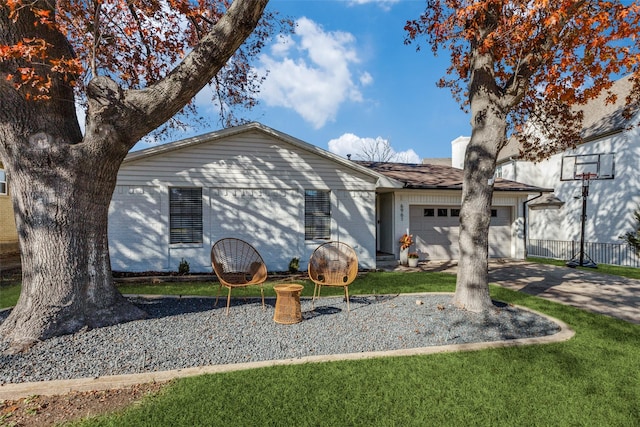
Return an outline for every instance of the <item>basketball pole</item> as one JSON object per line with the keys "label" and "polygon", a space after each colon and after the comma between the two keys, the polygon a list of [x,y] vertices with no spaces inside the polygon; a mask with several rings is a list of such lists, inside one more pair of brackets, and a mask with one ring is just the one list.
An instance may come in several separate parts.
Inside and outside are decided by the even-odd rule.
{"label": "basketball pole", "polygon": [[[589,188],[590,180],[597,177],[597,174],[593,173],[584,173],[578,176],[580,176],[582,180],[582,207],[581,224],[580,247],[580,251],[577,265],[574,261],[575,257],[567,263],[567,266],[574,267],[578,265],[584,268],[585,264],[585,252],[584,248],[585,238],[585,227],[587,216],[587,199],[589,195]],[[598,266],[589,257],[590,263],[586,266],[595,268]]]}
{"label": "basketball pole", "polygon": [[589,194],[589,174],[585,174],[586,178],[583,174],[582,183],[582,206],[581,229],[580,251],[579,264],[580,266],[584,266],[584,249],[585,229],[585,225],[587,217],[587,198]]}

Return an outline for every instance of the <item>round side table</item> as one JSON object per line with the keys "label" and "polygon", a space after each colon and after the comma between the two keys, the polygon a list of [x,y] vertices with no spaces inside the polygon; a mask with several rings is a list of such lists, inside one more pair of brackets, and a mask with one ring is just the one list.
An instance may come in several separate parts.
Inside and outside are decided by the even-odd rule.
{"label": "round side table", "polygon": [[300,303],[300,294],[303,289],[303,286],[298,284],[283,284],[274,286],[274,290],[276,291],[276,301],[274,317],[275,322],[283,324],[292,324],[300,322],[303,320]]}

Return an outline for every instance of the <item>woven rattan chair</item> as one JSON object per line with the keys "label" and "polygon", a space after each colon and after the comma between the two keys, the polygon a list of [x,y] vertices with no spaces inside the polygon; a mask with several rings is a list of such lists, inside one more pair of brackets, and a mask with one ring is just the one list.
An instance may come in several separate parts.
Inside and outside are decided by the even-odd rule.
{"label": "woven rattan chair", "polygon": [[358,270],[358,260],[355,251],[348,245],[342,242],[332,241],[320,245],[312,254],[309,261],[308,270],[310,279],[315,283],[314,291],[312,301],[312,308],[316,297],[320,298],[320,293],[322,286],[338,286],[344,288],[345,295],[347,306],[349,312],[349,299],[348,286],[355,280]]}
{"label": "woven rattan chair", "polygon": [[267,278],[267,268],[262,258],[255,248],[248,243],[242,240],[233,238],[224,238],[214,243],[211,250],[211,261],[214,272],[218,278],[220,283],[216,298],[215,305],[217,306],[219,295],[223,286],[228,288],[228,292],[226,314],[228,315],[229,311],[231,292],[233,288],[242,287],[253,285],[259,285],[262,297],[262,306],[264,311],[265,306],[263,284]]}

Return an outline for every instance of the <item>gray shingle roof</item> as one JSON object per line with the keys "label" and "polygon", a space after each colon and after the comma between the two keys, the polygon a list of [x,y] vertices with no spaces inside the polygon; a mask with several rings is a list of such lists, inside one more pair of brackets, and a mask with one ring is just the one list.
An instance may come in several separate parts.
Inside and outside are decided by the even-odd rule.
{"label": "gray shingle roof", "polygon": [[[630,119],[624,117],[624,112],[626,105],[626,98],[631,92],[633,88],[633,82],[630,74],[614,82],[610,89],[602,91],[599,97],[589,102],[583,106],[576,106],[575,109],[583,111],[582,135],[583,143],[591,141],[609,135],[623,131],[626,127],[630,125]],[[518,157],[520,154],[519,146],[516,138],[510,138],[507,144],[500,152],[498,156],[499,162],[503,161],[511,157]],[[609,104],[606,102],[609,92],[617,96],[616,102]]]}
{"label": "gray shingle roof", "polygon": [[[603,91],[599,97],[579,108],[584,113],[582,137],[586,141],[605,135],[622,130],[629,124],[629,119],[625,118],[623,113],[626,105],[626,98],[631,92],[633,88],[633,83],[631,79],[631,74],[616,81],[608,91]],[[609,104],[605,103],[609,92],[618,96],[615,103]]]}
{"label": "gray shingle roof", "polygon": [[[419,189],[446,189],[459,190],[462,188],[463,176],[463,170],[448,166],[429,164],[412,164],[381,162],[372,162],[358,161],[357,163],[384,175],[388,177],[404,183],[404,188]],[[511,191],[531,193],[544,192],[549,192],[553,190],[546,189],[508,180],[497,178],[494,185],[494,191]]]}

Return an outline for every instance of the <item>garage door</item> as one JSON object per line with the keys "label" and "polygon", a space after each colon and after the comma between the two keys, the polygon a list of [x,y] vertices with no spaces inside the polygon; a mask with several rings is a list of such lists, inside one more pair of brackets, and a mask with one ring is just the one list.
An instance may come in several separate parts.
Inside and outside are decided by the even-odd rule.
{"label": "garage door", "polygon": [[[448,207],[425,205],[416,205],[410,207],[410,230],[416,242],[416,249],[422,253],[428,258],[434,260],[458,259],[459,221],[459,207],[452,208]],[[493,207],[489,236],[489,257],[511,257],[511,207]]]}

